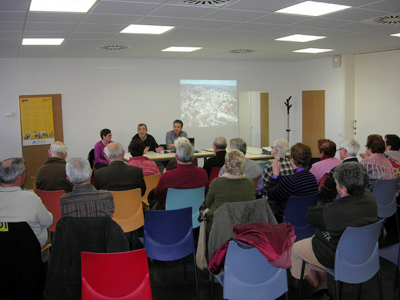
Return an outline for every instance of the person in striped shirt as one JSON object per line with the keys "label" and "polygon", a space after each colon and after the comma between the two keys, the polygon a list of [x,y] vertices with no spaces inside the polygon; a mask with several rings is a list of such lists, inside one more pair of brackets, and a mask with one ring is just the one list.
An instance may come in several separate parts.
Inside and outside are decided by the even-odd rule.
{"label": "person in striped shirt", "polygon": [[67,179],[74,184],[73,191],[67,194],[61,196],[60,201],[62,217],[103,217],[107,216],[111,217],[114,212],[114,203],[112,194],[110,192],[103,190],[97,190],[90,182],[92,174],[92,170],[88,161],[88,160],[82,157],[77,157],[69,160],[66,165],[66,171]]}
{"label": "person in striped shirt", "polygon": [[318,186],[316,178],[308,169],[308,165],[312,155],[310,147],[302,143],[297,143],[290,148],[290,161],[294,170],[294,174],[285,176],[278,183],[278,177],[280,173],[280,162],[276,158],[272,164],[273,174],[270,183],[271,188],[266,192],[267,198],[270,203],[278,222],[282,222],[283,213],[288,199],[292,196],[302,196],[314,194],[318,192]]}

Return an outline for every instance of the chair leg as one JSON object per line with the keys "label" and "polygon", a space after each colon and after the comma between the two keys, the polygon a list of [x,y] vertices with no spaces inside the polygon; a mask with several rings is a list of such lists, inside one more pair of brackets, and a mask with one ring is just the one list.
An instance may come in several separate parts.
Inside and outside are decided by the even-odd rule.
{"label": "chair leg", "polygon": [[359,284],[358,293],[357,300],[360,300],[362,291],[362,283]]}
{"label": "chair leg", "polygon": [[342,283],[338,281],[335,281],[336,293],[336,299],[339,300],[341,299],[340,291],[338,290],[340,290],[339,285]]}
{"label": "chair leg", "polygon": [[383,294],[382,285],[380,273],[380,270],[378,270],[377,274],[378,284],[379,294],[380,300],[383,300]]}
{"label": "chair leg", "polygon": [[[210,273],[209,280],[211,280],[210,283],[210,300],[213,300],[214,288],[214,278]],[[211,279],[210,277],[211,275]]]}
{"label": "chair leg", "polygon": [[199,288],[198,281],[197,270],[196,259],[195,252],[193,252],[194,266],[195,277],[196,285],[196,292],[197,300],[199,300]]}
{"label": "chair leg", "polygon": [[400,229],[398,215],[397,210],[396,213],[396,225],[398,236],[399,241],[397,242],[400,242]]}
{"label": "chair leg", "polygon": [[339,280],[339,298],[337,299],[342,299],[343,286],[343,282],[340,282]]}
{"label": "chair leg", "polygon": [[302,264],[301,274],[300,278],[299,291],[298,296],[298,300],[301,300],[302,290],[303,279],[304,275],[305,265],[305,261],[303,261]]}

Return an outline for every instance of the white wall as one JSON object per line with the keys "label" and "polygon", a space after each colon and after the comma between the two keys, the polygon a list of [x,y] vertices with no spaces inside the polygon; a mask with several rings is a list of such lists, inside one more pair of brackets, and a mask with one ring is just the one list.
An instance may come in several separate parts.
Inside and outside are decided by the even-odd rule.
{"label": "white wall", "polygon": [[364,146],[368,135],[373,134],[379,134],[383,136],[386,134],[395,134],[400,135],[400,58],[400,50],[395,51],[390,51],[371,54],[359,55],[355,56],[355,118],[357,122],[356,138],[361,146],[361,151],[365,150]]}
{"label": "white wall", "polygon": [[[180,79],[230,79],[238,81],[238,91],[264,91],[269,93],[270,116],[270,143],[278,138],[285,137],[287,124],[285,100],[292,95],[290,117],[291,130],[290,145],[302,140],[302,90],[325,90],[326,103],[325,120],[326,137],[338,143],[344,138],[338,134],[344,130],[343,113],[351,96],[345,96],[348,92],[343,81],[352,76],[351,68],[354,66],[355,113],[357,121],[357,138],[362,146],[369,133],[397,133],[400,121],[398,115],[400,103],[400,50],[373,54],[357,55],[350,67],[350,72],[346,72],[341,68],[333,68],[331,57],[289,63],[281,62],[151,59],[0,59],[0,128],[0,159],[21,155],[19,108],[18,95],[50,94],[62,94],[64,140],[69,148],[69,157],[86,156],[88,152],[100,138],[99,130],[109,127],[112,131],[114,140],[122,143],[125,149],[134,134],[138,123],[143,122],[148,125],[149,131],[159,143],[164,143],[166,131],[172,129],[172,121],[180,116]],[[196,148],[210,147],[214,136],[224,135],[228,140],[239,135],[238,128],[227,127],[227,129],[217,128],[187,129],[189,136],[196,137]],[[15,113],[14,117],[5,117],[7,110]],[[253,121],[253,132],[256,125]]]}
{"label": "white wall", "polygon": [[[51,94],[62,94],[64,141],[68,147],[68,157],[81,156],[86,157],[88,152],[100,138],[99,131],[103,128],[111,128],[113,135],[113,140],[121,142],[126,149],[131,138],[136,132],[137,123],[143,122],[148,125],[149,133],[153,135],[159,143],[165,143],[165,133],[172,128],[172,121],[180,116],[180,79],[230,79],[238,81],[238,91],[266,90],[270,92],[270,104],[285,97],[286,75],[289,71],[289,63],[234,61],[153,59],[0,59],[0,72],[2,80],[0,82],[0,125],[2,129],[0,133],[0,159],[21,155],[19,108],[18,99],[19,95]],[[230,139],[238,136],[238,127],[213,128],[187,129],[188,135],[196,138],[196,148],[210,147],[215,136],[222,135]],[[5,117],[6,110],[15,112],[15,117]],[[277,124],[276,129],[281,131],[285,129],[284,124]]]}

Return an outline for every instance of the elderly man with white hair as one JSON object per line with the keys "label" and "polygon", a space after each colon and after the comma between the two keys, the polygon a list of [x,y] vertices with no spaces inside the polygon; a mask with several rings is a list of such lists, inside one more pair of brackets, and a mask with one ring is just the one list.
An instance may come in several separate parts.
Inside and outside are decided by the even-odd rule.
{"label": "elderly man with white hair", "polygon": [[157,186],[149,195],[150,208],[155,209],[164,209],[168,188],[187,189],[205,187],[205,193],[206,195],[209,187],[209,182],[207,174],[204,169],[194,166],[192,162],[194,150],[190,143],[182,143],[176,146],[176,158],[178,163],[176,169],[164,173],[161,177]]}
{"label": "elderly man with white hair", "polygon": [[1,222],[27,222],[37,238],[42,247],[45,245],[48,239],[48,233],[47,228],[51,226],[53,222],[53,217],[51,213],[47,211],[40,198],[34,193],[21,189],[26,176],[25,167],[23,158],[18,157],[4,160],[0,166],[0,179],[1,183],[0,192],[0,218]]}
{"label": "elderly man with white hair", "polygon": [[143,170],[139,167],[127,165],[123,160],[124,155],[125,153],[121,144],[113,142],[104,147],[104,152],[106,157],[110,162],[109,166],[95,171],[93,181],[94,186],[98,189],[102,189],[112,191],[121,191],[140,188],[142,196],[143,196],[146,190],[146,185],[143,176]]}
{"label": "elderly man with white hair", "polygon": [[66,173],[65,169],[66,163],[65,159],[67,155],[67,146],[63,142],[59,141],[55,141],[50,145],[50,149],[48,151],[49,158],[45,161],[44,165],[39,168],[36,175],[36,188],[40,190],[52,191],[57,190],[63,190],[67,193],[71,192],[73,188],[73,184],[67,180]]}
{"label": "elderly man with white hair", "polygon": [[[290,162],[290,158],[285,156],[287,155],[289,148],[289,144],[287,140],[282,139],[278,139],[274,141],[272,148],[271,154],[274,158],[274,160],[278,160],[280,163],[280,172],[279,176],[284,176],[293,174],[294,170]],[[264,171],[263,177],[264,183],[264,196],[266,196],[266,192],[270,187],[270,182],[273,175],[272,161],[265,166]]]}
{"label": "elderly man with white hair", "polygon": [[60,201],[62,217],[111,217],[114,212],[114,203],[112,194],[110,192],[102,190],[99,191],[90,183],[92,175],[92,170],[87,159],[82,157],[77,157],[69,160],[66,165],[66,172],[68,180],[73,183],[74,187],[72,192],[61,196]]}

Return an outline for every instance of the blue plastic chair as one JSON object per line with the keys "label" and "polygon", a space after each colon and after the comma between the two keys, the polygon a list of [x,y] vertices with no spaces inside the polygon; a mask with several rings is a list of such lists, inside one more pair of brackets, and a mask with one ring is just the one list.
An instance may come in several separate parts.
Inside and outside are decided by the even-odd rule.
{"label": "blue plastic chair", "polygon": [[260,161],[258,162],[263,171],[264,171],[266,165],[272,162],[270,161]]}
{"label": "blue plastic chair", "polygon": [[400,233],[398,216],[397,211],[396,191],[397,191],[400,177],[393,179],[379,179],[376,183],[374,187],[373,194],[377,200],[378,208],[378,216],[381,218],[387,218],[395,214],[396,214],[396,223],[399,241],[400,241]]}
{"label": "blue plastic chair", "polygon": [[232,240],[229,244],[226,255],[224,271],[215,276],[223,287],[223,298],[233,300],[272,300],[277,298],[286,293],[286,299],[288,299],[287,291],[288,291],[286,270],[274,267],[266,259],[255,247],[236,241]]}
{"label": "blue plastic chair", "polygon": [[167,192],[166,205],[166,210],[181,209],[179,208],[192,207],[192,227],[196,228],[200,226],[198,219],[199,215],[199,208],[205,199],[205,187],[199,187],[201,188],[185,189],[179,189],[169,188]]}
{"label": "blue plastic chair", "polygon": [[[174,261],[184,258],[190,254],[193,254],[194,268],[196,285],[197,299],[199,299],[198,280],[197,275],[194,240],[192,226],[191,207],[174,210],[158,210],[148,210],[145,212],[144,235],[143,245],[147,252],[147,257],[159,261]],[[185,277],[186,275],[186,263],[185,265]]]}
{"label": "blue plastic chair", "polygon": [[311,237],[315,234],[316,228],[311,226],[306,220],[305,216],[310,206],[316,206],[318,201],[319,194],[312,194],[314,195],[300,196],[291,196],[288,200],[283,215],[283,222],[287,222],[292,224],[295,230],[296,237],[296,241]]}
{"label": "blue plastic chair", "polygon": [[[387,260],[395,265],[396,265],[396,277],[399,281],[399,287],[400,285],[400,278],[399,274],[400,266],[399,264],[400,260],[400,243],[396,243],[396,244],[390,246],[379,250],[379,256],[384,259]],[[396,285],[396,281],[394,285],[395,287]],[[400,298],[400,292],[399,294],[399,300]]]}
{"label": "blue plastic chair", "polygon": [[[363,282],[367,281],[377,274],[380,299],[382,300],[383,296],[380,275],[379,271],[380,267],[379,260],[379,245],[378,240],[383,223],[383,219],[381,221],[361,227],[347,227],[340,238],[335,255],[335,263],[334,270],[323,269],[334,277],[336,284],[336,298],[340,300],[339,286],[338,282],[343,282],[353,284],[359,284],[358,299],[360,299],[362,286]],[[301,299],[301,293],[304,274],[304,269],[307,262],[303,260],[299,290],[299,299]]]}

